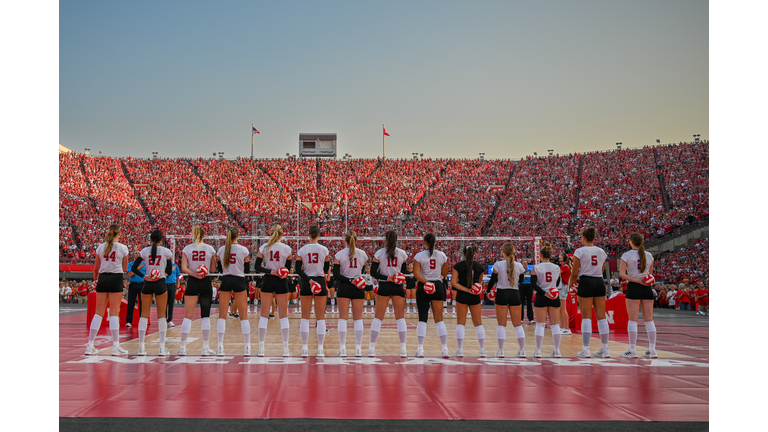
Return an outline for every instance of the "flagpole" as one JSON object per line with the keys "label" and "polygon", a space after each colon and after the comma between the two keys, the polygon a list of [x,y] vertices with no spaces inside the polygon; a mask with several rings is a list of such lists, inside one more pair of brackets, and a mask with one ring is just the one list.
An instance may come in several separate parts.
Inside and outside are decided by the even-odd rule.
{"label": "flagpole", "polygon": [[385,158],[385,137],[384,132],[385,128],[383,123],[382,126],[382,144],[383,154],[383,158]]}
{"label": "flagpole", "polygon": [[252,131],[251,135],[252,137],[251,154],[251,159],[253,159],[253,144],[254,142],[253,137],[254,133],[253,132],[254,125],[252,122]]}

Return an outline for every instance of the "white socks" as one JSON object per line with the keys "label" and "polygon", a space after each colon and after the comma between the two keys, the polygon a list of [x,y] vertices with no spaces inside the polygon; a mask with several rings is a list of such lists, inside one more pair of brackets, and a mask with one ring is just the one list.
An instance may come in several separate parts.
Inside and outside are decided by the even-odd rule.
{"label": "white socks", "polygon": [[91,323],[89,334],[89,344],[92,346],[95,339],[96,334],[97,334],[102,322],[102,317],[98,315],[94,315],[94,316]]}
{"label": "white socks", "polygon": [[318,346],[319,348],[323,348],[326,331],[326,329],[325,320],[317,320],[316,323],[316,327],[317,327],[316,331],[318,340]]}
{"label": "white socks", "polygon": [[545,323],[541,323],[537,322],[535,330],[536,351],[540,351],[541,349],[545,331]]}
{"label": "white socks", "polygon": [[[638,333],[638,326],[636,321],[628,321],[627,332],[628,330],[629,347],[630,351],[635,352],[636,350],[636,345]],[[647,324],[646,327],[647,329]]]}
{"label": "white socks", "polygon": [[465,333],[465,326],[463,325],[457,325],[456,328],[456,334],[458,350],[462,350],[463,348],[463,344]]}
{"label": "white socks", "polygon": [[370,339],[370,346],[372,347],[374,346],[379,335],[380,330],[382,322],[379,318],[375,318],[374,319],[371,326]]}
{"label": "white socks", "polygon": [[[210,330],[211,328],[210,317],[202,318],[201,326],[201,330],[203,338],[203,347],[205,348],[209,347]],[[191,327],[191,320],[190,322],[190,329]],[[183,332],[183,327],[182,330]]]}
{"label": "white socks", "polygon": [[583,349],[588,351],[590,346],[590,341],[592,329],[591,319],[582,319],[582,327],[581,325],[582,335]]}
{"label": "white socks", "polygon": [[345,349],[346,345],[347,325],[347,320],[345,319],[339,319],[338,322],[338,330],[340,346],[341,349]]}
{"label": "white socks", "polygon": [[559,323],[551,326],[552,336],[553,334],[554,349],[558,351],[559,351],[560,344],[561,340],[561,331]]}
{"label": "white socks", "polygon": [[248,320],[242,320],[240,321],[241,325],[241,329],[243,336],[244,342],[246,347],[250,347],[250,324]]}
{"label": "white socks", "polygon": [[475,327],[475,328],[478,341],[480,348],[482,352],[485,348],[485,333],[483,325],[479,325],[481,326]]}
{"label": "white socks", "polygon": [[148,318],[141,317],[139,321],[138,328],[139,342],[140,346],[145,344],[144,343],[145,337],[147,329],[148,323]]}
{"label": "white socks", "polygon": [[523,350],[525,346],[525,332],[523,327],[521,323],[521,325],[517,327],[514,327],[516,335],[519,345],[519,350]]}
{"label": "white socks", "polygon": [[286,317],[280,319],[281,328],[283,344],[283,348],[286,349],[288,348],[289,336],[289,319]]}
{"label": "white socks", "polygon": [[217,331],[218,347],[223,348],[223,341],[226,327],[226,323],[225,319],[221,318],[219,318],[217,322]]}
{"label": "white socks", "polygon": [[418,348],[419,350],[423,350],[423,346],[427,331],[427,324],[428,323],[419,321],[417,325],[417,332]]}
{"label": "white socks", "polygon": [[119,346],[119,316],[109,316],[109,326],[113,341],[113,346]]}
{"label": "white socks", "polygon": [[268,318],[262,316],[260,317],[259,326],[259,347],[263,347],[264,342],[267,331]]}
{"label": "white socks", "polygon": [[506,338],[506,327],[499,325],[497,328],[497,338],[499,349],[499,350],[503,350]]}
{"label": "white socks", "polygon": [[447,329],[445,323],[442,321],[436,324],[437,332],[438,336],[440,339],[442,345],[442,349],[447,349]]}
{"label": "white socks", "polygon": [[654,321],[645,321],[645,327],[648,335],[649,341],[649,347],[651,350],[655,350],[656,344],[656,338],[657,334],[655,325]]}
{"label": "white socks", "polygon": [[165,346],[165,340],[167,329],[167,322],[166,318],[158,318],[159,340],[160,346],[163,347]]}
{"label": "white socks", "polygon": [[181,325],[181,340],[180,347],[185,347],[186,343],[186,341],[191,330],[191,326],[192,322],[189,318],[184,318]]}
{"label": "white socks", "polygon": [[608,349],[609,333],[609,325],[606,319],[602,319],[597,322],[599,332],[601,340],[601,347],[604,351]]}
{"label": "white socks", "polygon": [[309,319],[304,319],[302,318],[300,322],[300,334],[302,346],[303,349],[307,349],[308,347],[309,323]]}
{"label": "white socks", "polygon": [[406,350],[407,327],[405,319],[401,318],[396,321],[397,325],[399,340],[400,340],[401,350]]}
{"label": "white socks", "polygon": [[362,319],[358,320],[355,320],[354,323],[356,349],[361,349],[362,345],[362,340],[364,331],[364,327]]}

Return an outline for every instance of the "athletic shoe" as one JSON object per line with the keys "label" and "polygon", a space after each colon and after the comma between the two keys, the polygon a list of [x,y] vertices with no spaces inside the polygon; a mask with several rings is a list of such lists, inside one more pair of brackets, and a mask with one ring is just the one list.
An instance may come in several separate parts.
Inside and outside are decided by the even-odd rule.
{"label": "athletic shoe", "polygon": [[178,356],[186,356],[186,348],[184,347],[180,347],[177,353]]}
{"label": "athletic shoe", "polygon": [[529,325],[535,326],[536,325],[536,321],[529,321]]}
{"label": "athletic shoe", "polygon": [[305,358],[310,356],[309,350],[308,348],[302,348],[301,356]]}
{"label": "athletic shoe", "polygon": [[424,353],[423,349],[417,349],[416,354],[415,352],[415,357],[418,358],[422,358],[424,357]]}
{"label": "athletic shoe", "polygon": [[252,350],[250,345],[247,345],[244,350],[244,357],[251,357],[252,355]]}
{"label": "athletic shoe", "polygon": [[535,350],[533,356],[535,358],[540,358],[542,357],[541,352],[540,350]]}
{"label": "athletic shoe", "polygon": [[454,357],[460,358],[464,358],[463,349],[457,349],[454,354]]}
{"label": "athletic shoe", "polygon": [[355,351],[355,357],[361,357],[363,356],[361,348],[356,348]]}
{"label": "athletic shoe", "polygon": [[503,349],[499,349],[496,353],[495,357],[498,358],[503,358],[505,357]]}
{"label": "athletic shoe", "polygon": [[554,358],[561,358],[561,354],[559,350],[553,350],[552,355],[550,355]]}
{"label": "athletic shoe", "polygon": [[609,349],[602,349],[601,347],[601,349],[594,353],[594,356],[598,358],[610,358],[610,354],[608,350]]}
{"label": "athletic shoe", "polygon": [[146,356],[147,354],[146,350],[145,345],[141,344],[140,343],[137,355],[142,356]]}
{"label": "athletic shoe", "polygon": [[526,354],[524,349],[522,349],[518,351],[516,356],[519,358],[526,358]]}
{"label": "athletic shoe", "polygon": [[338,357],[345,358],[347,355],[346,350],[345,348],[341,348],[338,354]]}
{"label": "athletic shoe", "polygon": [[479,353],[479,358],[486,358],[487,356],[486,350],[485,349],[481,349]]}
{"label": "athletic shoe", "polygon": [[628,349],[626,351],[620,354],[620,357],[623,358],[638,358],[638,354],[635,351]]}
{"label": "athletic shoe", "polygon": [[208,347],[204,347],[202,350],[201,355],[204,356],[213,356],[217,353]]}
{"label": "athletic shoe", "polygon": [[175,327],[175,325],[172,321],[168,321],[167,324],[167,328],[171,328]]}
{"label": "athletic shoe", "polygon": [[229,312],[228,315],[229,318],[234,319],[235,317],[235,315],[233,313]]}
{"label": "athletic shoe", "polygon": [[290,352],[288,348],[284,348],[283,353],[283,357],[291,357],[292,353]]}
{"label": "athletic shoe", "polygon": [[401,349],[400,356],[402,358],[407,358],[408,356],[408,351],[405,349]]}
{"label": "athletic shoe", "polygon": [[85,355],[98,355],[98,351],[93,345],[89,344],[88,345],[86,349]]}
{"label": "athletic shoe", "polygon": [[447,348],[445,349],[443,349],[441,354],[442,358],[449,358],[449,352]]}
{"label": "athletic shoe", "polygon": [[158,352],[158,356],[167,356],[171,354],[165,345],[161,345]]}
{"label": "athletic shoe", "polygon": [[646,351],[643,356],[645,358],[658,358],[657,354],[655,349],[653,350],[650,349]]}
{"label": "athletic shoe", "polygon": [[223,346],[218,346],[217,351],[217,356],[223,356],[225,355],[225,351]]}
{"label": "athletic shoe", "polygon": [[265,355],[265,347],[260,345],[257,352],[257,356],[260,357],[264,357]]}
{"label": "athletic shoe", "polygon": [[273,319],[275,318],[274,314],[270,314],[269,317],[269,319]]}
{"label": "athletic shoe", "polygon": [[577,355],[578,358],[591,358],[591,355],[589,349],[582,349]]}
{"label": "athletic shoe", "polygon": [[318,346],[317,353],[316,357],[319,358],[324,358],[324,349]]}
{"label": "athletic shoe", "polygon": [[562,329],[561,327],[561,335],[571,335],[573,334],[571,330],[569,329]]}
{"label": "athletic shoe", "polygon": [[375,348],[373,347],[369,347],[368,354],[369,357],[374,357],[376,356],[375,352]]}
{"label": "athletic shoe", "polygon": [[126,322],[125,327],[129,328],[133,326],[132,325],[131,323],[127,323]]}

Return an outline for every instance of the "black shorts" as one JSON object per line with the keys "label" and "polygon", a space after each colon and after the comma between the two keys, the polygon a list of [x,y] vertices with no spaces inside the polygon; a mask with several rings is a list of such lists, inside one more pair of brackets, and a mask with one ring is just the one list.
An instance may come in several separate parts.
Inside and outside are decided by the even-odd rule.
{"label": "black shorts", "polygon": [[113,293],[123,293],[123,273],[100,273],[98,277],[96,292]]}
{"label": "black shorts", "polygon": [[366,292],[372,292],[374,287],[373,285],[366,285],[366,286],[363,290]]}
{"label": "black shorts", "polygon": [[404,284],[396,284],[392,282],[384,281],[379,281],[379,287],[377,293],[377,295],[389,297],[390,296],[394,296],[405,297],[405,293]]}
{"label": "black shorts", "polygon": [[586,298],[599,297],[605,297],[606,291],[604,280],[600,277],[580,276],[578,279],[578,296]]}
{"label": "black shorts", "polygon": [[224,275],[221,280],[221,284],[219,288],[219,291],[227,292],[232,291],[236,293],[243,292],[247,290],[247,286],[246,282],[245,277],[230,275]]}
{"label": "black shorts", "polygon": [[440,280],[431,281],[435,286],[435,290],[434,294],[427,294],[424,290],[424,283],[418,282],[416,289],[416,299],[422,299],[432,301],[444,301],[446,298],[446,292],[445,288]]}
{"label": "black shorts", "polygon": [[319,283],[322,287],[322,291],[318,294],[313,294],[310,288],[310,283],[303,280],[304,279],[300,280],[300,296],[328,296],[328,290],[326,286],[326,282],[324,276],[318,276],[316,277],[310,277],[310,279],[315,281]]}
{"label": "black shorts", "polygon": [[212,295],[212,287],[210,275],[202,279],[198,279],[191,276],[187,278],[187,288],[185,292],[185,296],[199,296]]}
{"label": "black shorts", "polygon": [[145,281],[144,285],[142,289],[142,294],[150,295],[154,294],[155,295],[161,295],[167,293],[167,289],[165,281],[165,278],[163,278],[153,282]]}
{"label": "black shorts", "polygon": [[337,293],[337,298],[344,298],[352,300],[358,299],[360,300],[365,299],[365,291],[350,283],[339,281],[339,287]]}
{"label": "black shorts", "polygon": [[521,306],[522,304],[519,291],[518,289],[498,289],[497,287],[497,292],[495,302],[496,305],[503,306]]}
{"label": "black shorts", "polygon": [[264,276],[264,280],[262,288],[262,292],[266,293],[283,294],[288,294],[288,285],[286,279],[282,279],[277,276],[267,274]]}
{"label": "black shorts", "polygon": [[480,295],[476,295],[463,291],[457,290],[453,290],[457,292],[456,297],[456,302],[459,303],[471,306],[472,305],[476,305],[481,303],[481,299]]}
{"label": "black shorts", "polygon": [[560,308],[561,304],[559,297],[553,300],[547,297],[543,294],[539,292],[536,292],[536,297],[534,301],[534,307],[537,308],[551,307]]}
{"label": "black shorts", "polygon": [[639,300],[654,300],[654,297],[652,287],[633,282],[628,282],[627,286],[626,295],[626,299]]}

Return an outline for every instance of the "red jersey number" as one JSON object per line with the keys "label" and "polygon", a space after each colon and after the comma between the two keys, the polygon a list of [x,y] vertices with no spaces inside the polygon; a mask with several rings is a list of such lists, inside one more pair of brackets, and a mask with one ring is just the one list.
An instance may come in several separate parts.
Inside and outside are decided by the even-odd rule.
{"label": "red jersey number", "polygon": [[357,260],[356,258],[352,258],[354,259],[350,260],[350,268],[358,268],[357,264]]}
{"label": "red jersey number", "polygon": [[206,252],[204,251],[192,251],[192,261],[203,261],[204,263],[206,256]]}
{"label": "red jersey number", "polygon": [[236,255],[231,253],[229,263],[232,264],[236,264]]}
{"label": "red jersey number", "polygon": [[111,254],[107,255],[105,253],[104,258],[104,260],[107,261],[112,260],[110,261],[115,262],[116,258],[116,252],[112,250]]}
{"label": "red jersey number", "polygon": [[396,257],[387,257],[387,266],[390,267],[397,267],[398,265],[398,258]]}
{"label": "red jersey number", "polygon": [[435,268],[436,270],[436,260],[434,259],[430,259],[430,269],[434,270]]}
{"label": "red jersey number", "polygon": [[319,262],[319,254],[317,253],[309,253],[307,259],[308,257],[307,262],[311,264],[318,264]]}
{"label": "red jersey number", "polygon": [[592,266],[597,266],[598,264],[597,256],[591,256],[591,262]]}
{"label": "red jersey number", "polygon": [[280,259],[279,255],[279,251],[270,251],[270,261],[279,261]]}
{"label": "red jersey number", "polygon": [[552,282],[552,276],[551,272],[546,272],[545,275],[545,281],[548,282]]}
{"label": "red jersey number", "polygon": [[150,256],[148,262],[149,260],[149,265],[159,265],[160,263],[161,256]]}

